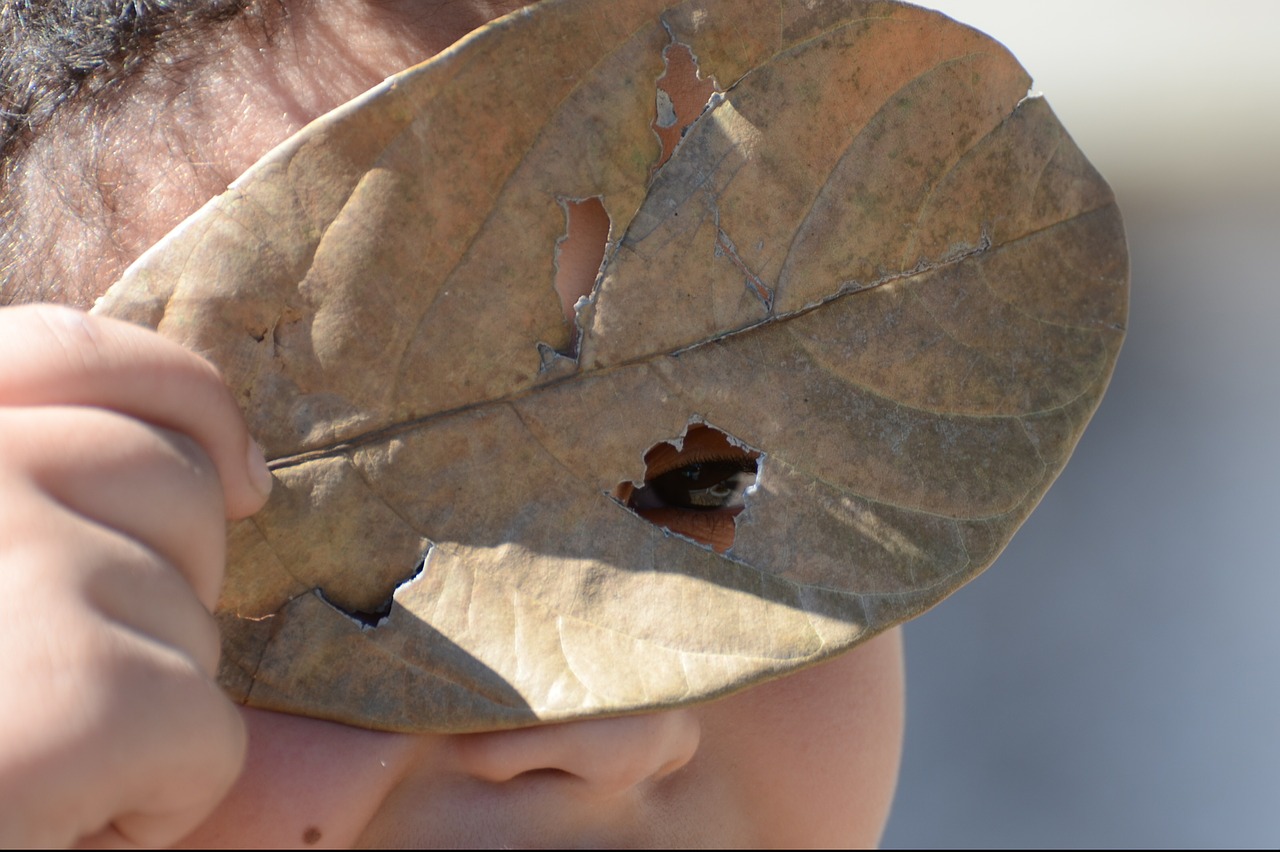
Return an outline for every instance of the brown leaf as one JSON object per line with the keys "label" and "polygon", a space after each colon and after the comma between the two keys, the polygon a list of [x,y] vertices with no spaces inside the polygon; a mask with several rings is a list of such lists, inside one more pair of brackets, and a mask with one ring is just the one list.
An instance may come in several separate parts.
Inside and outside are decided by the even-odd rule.
{"label": "brown leaf", "polygon": [[[282,145],[137,262],[99,308],[157,328],[220,365],[272,460],[278,486],[266,510],[233,528],[230,575],[220,608],[226,689],[249,704],[394,731],[467,731],[669,706],[713,697],[826,658],[929,607],[990,564],[1060,470],[1103,392],[1121,341],[1128,293],[1126,244],[1111,194],[1002,46],[937,14],[893,3],[714,0],[564,0],[508,16],[315,123]],[[726,554],[660,529],[623,505],[651,450],[704,422],[758,455],[758,475]],[[572,202],[599,197],[612,223],[604,266],[574,329],[555,290],[555,252]],[[688,123],[658,92],[667,47],[687,52],[718,91],[664,164],[656,126]]]}

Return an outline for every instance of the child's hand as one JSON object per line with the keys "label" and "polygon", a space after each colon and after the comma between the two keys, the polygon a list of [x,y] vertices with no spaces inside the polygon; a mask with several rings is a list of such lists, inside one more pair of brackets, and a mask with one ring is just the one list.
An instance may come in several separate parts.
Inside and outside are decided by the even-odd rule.
{"label": "child's hand", "polygon": [[216,602],[224,571],[225,519],[248,516],[262,505],[271,482],[233,399],[211,365],[149,331],[61,308],[35,306],[0,310],[0,847],[172,843],[196,826],[222,798],[240,771],[247,739],[239,713],[213,682],[219,650],[219,635],[209,611]]}

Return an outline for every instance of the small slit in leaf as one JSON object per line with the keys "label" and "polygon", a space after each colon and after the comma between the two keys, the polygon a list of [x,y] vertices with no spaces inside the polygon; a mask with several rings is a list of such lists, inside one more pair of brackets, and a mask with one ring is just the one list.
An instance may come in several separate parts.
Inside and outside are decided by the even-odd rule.
{"label": "small slit in leaf", "polygon": [[566,217],[566,231],[556,244],[555,255],[555,286],[565,320],[571,331],[568,355],[576,356],[579,333],[576,323],[577,309],[580,300],[590,296],[603,262],[611,225],[609,217],[599,196],[580,200],[560,199]]}
{"label": "small slit in leaf", "polygon": [[621,482],[612,495],[634,513],[657,526],[723,553],[732,547],[736,531],[736,518],[746,508],[748,496],[755,488],[764,454],[715,427],[695,421],[688,426],[682,436],[653,445],[644,455],[646,469],[643,483]]}
{"label": "small slit in leaf", "polygon": [[426,561],[426,556],[417,563],[413,571],[395,584],[392,592],[376,607],[370,610],[362,610],[348,609],[336,603],[327,596],[321,588],[315,591],[325,603],[358,623],[365,629],[375,629],[381,626],[389,616],[394,602],[394,591],[419,577],[424,569]]}
{"label": "small slit in leaf", "polygon": [[651,172],[656,172],[670,157],[687,130],[705,110],[712,97],[718,90],[714,80],[701,76],[694,56],[688,46],[680,43],[671,43],[663,51],[665,66],[664,75],[657,80],[655,114],[652,127],[661,144],[661,153]]}

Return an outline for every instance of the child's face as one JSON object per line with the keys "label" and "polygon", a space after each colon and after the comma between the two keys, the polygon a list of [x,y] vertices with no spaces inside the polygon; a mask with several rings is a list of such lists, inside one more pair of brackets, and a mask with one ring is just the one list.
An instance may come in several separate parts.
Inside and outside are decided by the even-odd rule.
{"label": "child's face", "polygon": [[[896,629],[833,661],[706,705],[657,714],[466,736],[412,736],[370,732],[309,719],[246,710],[251,750],[246,770],[229,798],[189,842],[194,845],[422,845],[439,846],[874,845],[884,827],[896,778],[904,717],[901,639]],[[301,124],[449,44],[509,4],[340,0],[322,4],[292,4],[292,17],[269,47],[232,41],[195,69],[191,96],[135,100],[110,127],[120,182],[112,192],[114,215],[104,232],[125,263]],[[109,263],[72,298],[92,298],[120,271]],[[108,256],[85,244],[86,257]],[[90,268],[65,258],[63,268]]]}
{"label": "child's face", "polygon": [[648,715],[579,722],[497,733],[446,736],[375,733],[305,718],[246,710],[251,742],[247,768],[227,800],[187,842],[194,846],[280,845],[499,847],[702,846],[874,846],[887,818],[897,774],[903,721],[902,656],[899,631],[893,630],[828,663],[702,706]]}

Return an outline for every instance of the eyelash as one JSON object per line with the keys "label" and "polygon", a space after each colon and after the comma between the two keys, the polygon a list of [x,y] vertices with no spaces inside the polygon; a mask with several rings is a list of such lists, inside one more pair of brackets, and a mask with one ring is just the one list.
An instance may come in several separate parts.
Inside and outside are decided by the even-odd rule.
{"label": "eyelash", "polygon": [[[758,469],[756,458],[713,454],[694,454],[686,458],[681,458],[679,466],[670,466],[646,477],[643,485],[633,490],[626,501],[629,508],[640,510],[670,509],[697,513],[738,510],[742,508],[742,496],[754,484]],[[726,494],[714,492],[733,480]],[[687,481],[699,484],[700,488],[687,487]],[[683,500],[678,496],[682,490],[688,493]],[[701,475],[709,477],[703,482],[697,482]]]}

